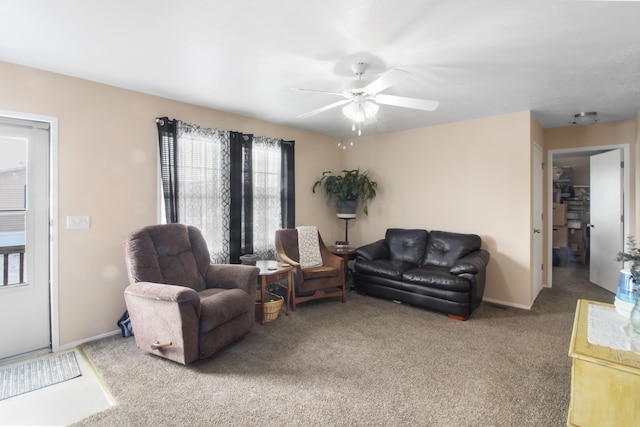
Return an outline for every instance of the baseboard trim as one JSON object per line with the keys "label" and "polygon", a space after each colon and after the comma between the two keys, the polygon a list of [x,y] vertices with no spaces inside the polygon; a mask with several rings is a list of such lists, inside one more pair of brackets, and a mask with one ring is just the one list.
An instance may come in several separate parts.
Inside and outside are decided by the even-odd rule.
{"label": "baseboard trim", "polygon": [[532,308],[533,304],[528,305],[518,304],[513,303],[495,299],[487,298],[483,298],[483,302],[485,302],[497,305],[510,307],[522,309],[526,310],[530,310]]}
{"label": "baseboard trim", "polygon": [[93,341],[116,335],[121,333],[120,329],[116,329],[116,330],[95,336],[84,339],[60,346],[57,351],[62,351],[72,349],[85,343]]}

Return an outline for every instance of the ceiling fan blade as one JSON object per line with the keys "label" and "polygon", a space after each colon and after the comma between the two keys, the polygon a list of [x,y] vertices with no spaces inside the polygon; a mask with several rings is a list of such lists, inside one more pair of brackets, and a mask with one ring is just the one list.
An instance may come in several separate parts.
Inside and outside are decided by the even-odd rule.
{"label": "ceiling fan blade", "polygon": [[403,97],[391,95],[383,94],[379,94],[374,97],[374,101],[378,103],[383,104],[402,107],[422,110],[427,111],[433,111],[439,106],[439,102],[431,100]]}
{"label": "ceiling fan blade", "polygon": [[345,95],[341,92],[337,92],[318,90],[311,89],[295,88],[290,88],[291,90],[302,91],[318,93],[330,94],[331,95],[343,96]]}
{"label": "ceiling fan blade", "polygon": [[410,73],[406,71],[398,69],[391,69],[380,77],[364,87],[364,91],[372,94],[376,94],[410,76]]}
{"label": "ceiling fan blade", "polygon": [[341,105],[351,102],[351,100],[345,99],[342,100],[328,105],[297,116],[297,118],[306,118],[319,113],[335,108]]}

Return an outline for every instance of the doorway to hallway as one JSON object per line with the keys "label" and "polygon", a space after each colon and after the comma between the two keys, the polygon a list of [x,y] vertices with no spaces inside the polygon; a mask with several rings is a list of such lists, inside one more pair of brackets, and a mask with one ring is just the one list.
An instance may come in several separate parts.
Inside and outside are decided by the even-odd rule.
{"label": "doorway to hallway", "polygon": [[588,270],[591,282],[615,294],[619,270],[623,266],[615,261],[615,255],[624,247],[624,236],[628,234],[629,196],[629,170],[623,167],[628,161],[628,145],[576,149],[550,150],[548,158],[553,167],[549,171],[549,214],[552,218],[555,206],[556,219],[550,221],[549,246],[549,261],[553,268],[548,270],[548,282],[551,287],[554,276],[553,269],[561,267],[583,271]]}

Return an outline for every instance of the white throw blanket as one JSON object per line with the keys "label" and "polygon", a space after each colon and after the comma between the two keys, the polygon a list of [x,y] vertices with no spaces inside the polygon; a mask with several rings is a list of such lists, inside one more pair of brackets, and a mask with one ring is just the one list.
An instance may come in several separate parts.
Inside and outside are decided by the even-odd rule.
{"label": "white throw blanket", "polygon": [[314,267],[323,265],[322,259],[319,246],[318,233],[317,227],[313,226],[300,226],[296,228],[298,232],[298,246],[300,258],[299,262],[302,268]]}

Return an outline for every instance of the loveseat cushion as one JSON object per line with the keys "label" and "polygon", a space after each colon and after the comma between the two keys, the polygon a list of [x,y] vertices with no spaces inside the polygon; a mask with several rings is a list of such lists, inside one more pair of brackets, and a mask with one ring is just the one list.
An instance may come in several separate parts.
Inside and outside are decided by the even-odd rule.
{"label": "loveseat cushion", "polygon": [[404,282],[435,288],[452,291],[465,292],[469,292],[470,288],[470,281],[466,278],[450,274],[448,268],[436,267],[421,267],[408,270],[403,273],[402,277]]}
{"label": "loveseat cushion", "polygon": [[490,259],[490,255],[488,251],[482,249],[478,251],[474,251],[459,259],[456,262],[450,269],[450,273],[457,275],[466,274],[477,274],[484,269],[485,269]]}
{"label": "loveseat cushion", "polygon": [[356,263],[356,272],[367,275],[378,276],[397,280],[401,280],[403,272],[417,267],[413,264],[395,260],[385,259],[378,259],[373,261],[368,261],[358,260]]}
{"label": "loveseat cushion", "polygon": [[429,233],[425,230],[417,229],[397,229],[391,228],[386,231],[385,240],[389,250],[389,258],[394,261],[412,264],[416,266],[421,264],[425,254],[425,250]]}
{"label": "loveseat cushion", "polygon": [[459,258],[463,257],[473,251],[481,249],[481,239],[478,235],[472,234],[466,234],[438,231],[430,231],[424,256],[424,260],[421,264],[425,266],[430,266],[443,267],[448,269],[452,267]]}
{"label": "loveseat cushion", "polygon": [[207,332],[244,314],[247,313],[247,307],[252,307],[253,298],[245,291],[238,289],[230,289],[212,288],[199,292],[201,308],[200,322],[199,329],[201,333]]}

